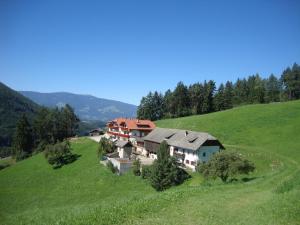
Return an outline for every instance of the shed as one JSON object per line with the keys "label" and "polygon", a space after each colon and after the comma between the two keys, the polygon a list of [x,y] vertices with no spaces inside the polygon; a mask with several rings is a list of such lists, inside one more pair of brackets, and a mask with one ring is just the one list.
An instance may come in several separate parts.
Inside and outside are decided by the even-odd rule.
{"label": "shed", "polygon": [[129,141],[118,140],[115,142],[115,146],[117,147],[118,154],[119,152],[119,157],[122,158],[130,158],[130,157],[132,153],[133,146],[131,142]]}

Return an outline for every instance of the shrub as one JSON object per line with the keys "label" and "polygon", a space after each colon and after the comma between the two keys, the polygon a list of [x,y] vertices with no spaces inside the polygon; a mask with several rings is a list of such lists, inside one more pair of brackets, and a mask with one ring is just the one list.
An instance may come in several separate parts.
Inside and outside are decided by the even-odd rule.
{"label": "shrub", "polygon": [[106,165],[109,170],[113,173],[118,173],[119,172],[117,167],[115,167],[111,161],[108,161]]}
{"label": "shrub", "polygon": [[150,178],[152,171],[152,166],[148,165],[150,166],[145,166],[147,165],[143,166],[142,167],[141,176],[143,179],[147,179]]}
{"label": "shrub", "polygon": [[59,142],[53,145],[48,145],[46,146],[44,154],[45,154],[45,158],[47,159],[48,163],[52,165],[54,169],[55,168],[59,168],[66,164],[70,163],[76,160],[79,156],[77,155],[73,155],[71,151],[72,150],[68,141],[63,141],[65,142]]}
{"label": "shrub", "polygon": [[108,139],[104,137],[102,137],[99,142],[98,153],[98,157],[101,159],[102,158],[104,154],[111,153],[113,153],[115,149],[115,147],[112,142]]}
{"label": "shrub", "polygon": [[141,164],[140,159],[136,159],[135,161],[134,159],[133,166],[133,174],[136,176],[140,176],[141,174]]}
{"label": "shrub", "polygon": [[237,154],[238,153],[230,152],[223,151],[221,152],[216,154],[206,163],[201,163],[197,165],[197,171],[201,173],[207,178],[211,178],[216,179],[218,176],[223,182],[227,182],[228,178],[233,179],[236,175],[241,174],[249,174],[249,173],[254,171],[255,167],[254,164],[246,159],[242,158],[241,155]]}

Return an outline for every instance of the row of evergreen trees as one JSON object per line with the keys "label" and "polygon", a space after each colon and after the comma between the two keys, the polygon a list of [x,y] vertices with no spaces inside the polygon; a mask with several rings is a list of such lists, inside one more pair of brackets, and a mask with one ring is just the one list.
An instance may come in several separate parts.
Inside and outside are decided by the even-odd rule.
{"label": "row of evergreen trees", "polygon": [[239,79],[234,83],[227,81],[225,84],[221,83],[217,90],[214,80],[210,80],[203,83],[195,83],[189,86],[185,86],[183,82],[179,82],[174,90],[175,91],[167,90],[164,95],[155,91],[154,93],[150,92],[147,96],[143,97],[138,108],[137,115],[139,119],[144,119],[157,120],[163,118],[168,118],[207,113],[229,109],[235,106],[246,104],[265,103],[300,99],[300,65],[295,64],[290,68],[286,68],[279,79],[272,74],[268,78],[264,79],[258,74],[250,76],[246,79]]}
{"label": "row of evergreen trees", "polygon": [[42,107],[34,118],[31,124],[24,113],[17,123],[16,130],[13,141],[13,156],[18,160],[25,158],[29,156],[35,151],[40,151],[44,150],[45,146],[49,144],[54,144],[63,140],[68,137],[74,136],[79,120],[75,114],[73,109],[68,105],[64,106],[66,107],[51,109]]}

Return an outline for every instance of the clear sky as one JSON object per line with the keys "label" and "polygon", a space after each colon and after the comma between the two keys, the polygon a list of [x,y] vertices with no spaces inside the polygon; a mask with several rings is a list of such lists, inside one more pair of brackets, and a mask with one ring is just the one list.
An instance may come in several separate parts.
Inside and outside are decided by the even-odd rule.
{"label": "clear sky", "polygon": [[65,91],[82,94],[90,94],[100,97],[138,104],[141,98],[151,90],[165,91],[169,88],[173,89],[178,81],[182,81],[186,84],[212,79],[218,83],[258,73],[265,77],[272,73],[279,76],[282,70],[296,62],[300,64],[300,1],[285,0],[213,1],[139,0],[135,1],[123,0],[96,1],[62,0],[37,1],[23,0],[0,0],[0,81],[17,90],[29,90],[43,92]]}

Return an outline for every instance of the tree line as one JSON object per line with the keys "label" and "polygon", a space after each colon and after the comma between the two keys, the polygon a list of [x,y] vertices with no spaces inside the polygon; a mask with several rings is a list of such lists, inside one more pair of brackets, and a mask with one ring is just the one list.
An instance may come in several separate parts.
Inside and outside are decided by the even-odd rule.
{"label": "tree line", "polygon": [[202,83],[198,82],[187,86],[182,82],[179,82],[172,92],[169,88],[164,94],[156,92],[149,92],[147,96],[142,97],[140,104],[138,107],[137,116],[140,119],[158,120],[164,118],[174,118],[184,116],[202,114],[229,109],[235,106],[247,104],[255,104],[294,100],[300,99],[300,66],[295,63],[291,68],[289,67],[285,70],[279,78],[272,74],[267,78],[263,78],[258,74],[249,76],[243,79],[239,79],[235,82],[227,81],[225,84],[221,83],[217,89],[216,84],[213,80],[205,81]]}
{"label": "tree line", "polygon": [[53,145],[75,135],[75,131],[78,125],[79,120],[77,116],[76,116],[72,107],[68,105],[63,106],[65,107],[60,108],[50,109],[51,108],[42,107],[34,118],[31,124],[25,114],[23,114],[17,123],[16,131],[13,138],[13,156],[18,160],[23,159],[31,155],[35,152],[39,152],[44,150],[47,145]]}

